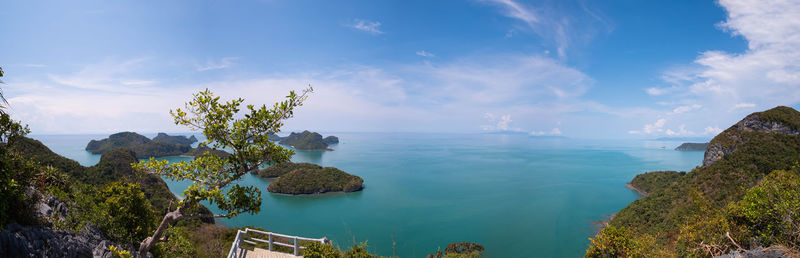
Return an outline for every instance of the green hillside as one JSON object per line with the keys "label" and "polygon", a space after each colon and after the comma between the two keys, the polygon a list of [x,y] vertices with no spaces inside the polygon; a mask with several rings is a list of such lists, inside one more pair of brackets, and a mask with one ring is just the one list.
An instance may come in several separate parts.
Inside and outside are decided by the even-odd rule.
{"label": "green hillside", "polygon": [[800,204],[798,181],[800,154],[800,137],[796,130],[800,124],[800,112],[788,107],[777,107],[766,111],[754,113],[721,133],[710,142],[704,161],[705,166],[699,167],[686,174],[674,172],[652,172],[637,176],[630,184],[648,193],[646,197],[635,201],[617,213],[616,217],[594,238],[585,256],[629,256],[638,257],[661,256],[710,256],[723,254],[740,248],[749,249],[758,247],[780,246],[798,250],[800,246]]}

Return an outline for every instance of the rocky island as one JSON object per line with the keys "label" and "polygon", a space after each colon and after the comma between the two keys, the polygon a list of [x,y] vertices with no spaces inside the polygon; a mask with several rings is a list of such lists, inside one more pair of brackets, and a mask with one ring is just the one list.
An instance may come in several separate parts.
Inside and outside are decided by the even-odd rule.
{"label": "rocky island", "polygon": [[94,154],[102,154],[118,148],[125,148],[135,153],[136,158],[142,158],[172,156],[186,155],[197,156],[209,151],[217,155],[227,155],[227,152],[213,149],[203,146],[198,146],[198,148],[193,148],[189,145],[197,141],[194,136],[190,137],[180,136],[170,136],[164,133],[160,133],[152,140],[144,136],[134,132],[120,132],[109,136],[109,138],[99,140],[91,140],[84,149]]}
{"label": "rocky island", "polygon": [[684,151],[705,151],[708,145],[708,143],[696,143],[686,142],[675,148],[675,150]]}
{"label": "rocky island", "polygon": [[299,163],[285,162],[287,163],[278,164],[254,173],[263,178],[277,178],[270,183],[267,190],[273,193],[294,194],[312,194],[330,192],[355,192],[363,189],[363,179],[357,176],[352,175],[333,167],[323,167],[309,163]]}
{"label": "rocky island", "polygon": [[321,134],[314,132],[310,132],[306,130],[301,133],[295,133],[293,132],[288,136],[280,139],[279,144],[286,145],[294,147],[295,149],[306,150],[332,150],[328,148],[329,145],[339,143],[338,137],[330,136],[323,138]]}

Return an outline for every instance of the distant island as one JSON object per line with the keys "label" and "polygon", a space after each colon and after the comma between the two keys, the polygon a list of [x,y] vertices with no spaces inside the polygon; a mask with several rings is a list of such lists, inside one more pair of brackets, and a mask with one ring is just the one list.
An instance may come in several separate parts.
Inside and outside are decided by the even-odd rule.
{"label": "distant island", "polygon": [[277,178],[270,183],[267,190],[273,193],[294,194],[313,194],[329,192],[355,192],[363,189],[363,179],[357,176],[352,175],[333,167],[322,167],[318,165],[309,163],[298,163],[286,162],[269,167],[252,173],[263,178]]}
{"label": "distant island", "polygon": [[228,153],[221,150],[212,149],[202,145],[192,149],[190,145],[198,140],[193,136],[189,137],[181,136],[171,136],[164,133],[160,133],[155,137],[152,140],[144,136],[134,132],[120,132],[109,136],[108,138],[100,140],[91,140],[84,149],[94,154],[101,154],[119,148],[125,148],[135,153],[136,158],[142,158],[172,156],[188,155],[189,156],[199,156],[209,151],[214,154],[222,156],[228,155]]}
{"label": "distant island", "polygon": [[[306,150],[333,150],[328,148],[329,145],[339,143],[338,137],[334,136],[330,136],[323,138],[321,134],[314,132],[310,132],[306,130],[301,133],[292,132],[289,136],[280,138],[279,144],[295,147],[295,149]],[[271,139],[275,138],[271,136]]]}
{"label": "distant island", "polygon": [[675,150],[684,151],[705,151],[708,145],[708,143],[696,143],[686,142],[675,148]]}

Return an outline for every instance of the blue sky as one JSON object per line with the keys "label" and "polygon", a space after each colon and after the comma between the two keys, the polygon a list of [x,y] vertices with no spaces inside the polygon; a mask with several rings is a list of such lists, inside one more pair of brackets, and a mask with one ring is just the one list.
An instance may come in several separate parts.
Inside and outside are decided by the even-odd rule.
{"label": "blue sky", "polygon": [[800,3],[796,1],[725,0],[721,1],[529,1],[505,0],[448,1],[259,1],[0,1],[0,63],[6,74],[2,87],[15,117],[29,124],[34,133],[109,133],[126,130],[143,132],[186,131],[172,123],[167,110],[181,107],[196,91],[207,88],[226,98],[243,97],[250,104],[271,104],[292,89],[299,90],[311,83],[316,91],[286,126],[286,130],[373,132],[479,132],[512,131],[540,135],[561,135],[590,138],[710,137],[750,113],[780,105],[797,106],[800,102]]}

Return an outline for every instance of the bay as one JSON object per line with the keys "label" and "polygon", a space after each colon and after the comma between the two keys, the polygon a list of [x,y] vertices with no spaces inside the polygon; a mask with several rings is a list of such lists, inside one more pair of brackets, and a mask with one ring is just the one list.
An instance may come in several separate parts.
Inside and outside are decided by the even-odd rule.
{"label": "bay", "polygon": [[[601,140],[531,137],[524,135],[478,134],[352,133],[334,133],[342,142],[332,146],[334,151],[298,151],[291,160],[335,167],[364,178],[366,188],[361,192],[298,196],[271,194],[265,190],[270,181],[247,174],[238,184],[255,186],[262,190],[262,204],[260,213],[254,215],[246,214],[230,219],[219,219],[218,223],[231,227],[255,226],[281,233],[309,237],[329,237],[338,247],[348,249],[355,243],[367,241],[371,252],[387,256],[395,254],[405,257],[424,257],[449,243],[466,241],[481,243],[486,249],[484,257],[581,257],[596,229],[593,221],[601,220],[640,197],[624,187],[636,174],[658,170],[688,171],[701,163],[703,151],[674,151],[681,142],[634,140]],[[100,156],[86,152],[84,148],[90,139],[102,139],[108,135],[33,135],[56,152],[87,166],[98,163]],[[168,181],[169,188],[179,197],[189,182]],[[166,157],[172,161],[186,160],[181,157]]]}

